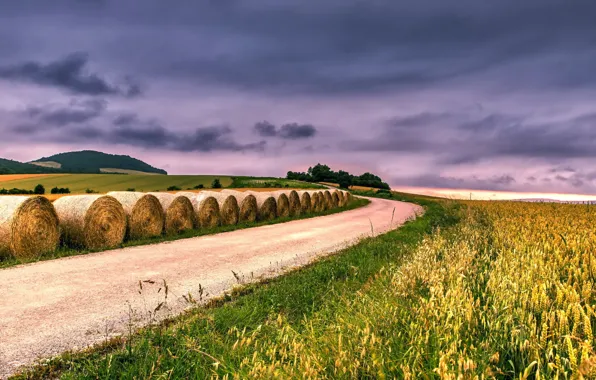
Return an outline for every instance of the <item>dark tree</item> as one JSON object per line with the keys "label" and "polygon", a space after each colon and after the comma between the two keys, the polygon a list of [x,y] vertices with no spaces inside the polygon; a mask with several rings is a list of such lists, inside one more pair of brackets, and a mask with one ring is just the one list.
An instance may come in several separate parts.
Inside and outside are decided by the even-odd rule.
{"label": "dark tree", "polygon": [[38,194],[41,195],[45,194],[45,189],[43,185],[39,184],[34,188],[34,194]]}

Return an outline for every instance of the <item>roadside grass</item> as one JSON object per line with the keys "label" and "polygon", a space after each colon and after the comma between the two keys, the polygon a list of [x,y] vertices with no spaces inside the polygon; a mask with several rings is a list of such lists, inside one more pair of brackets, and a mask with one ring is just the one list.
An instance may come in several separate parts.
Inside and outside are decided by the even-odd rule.
{"label": "roadside grass", "polygon": [[[423,216],[383,235],[362,240],[359,244],[279,277],[244,286],[172,320],[142,330],[123,339],[117,339],[83,353],[68,353],[49,361],[15,377],[20,379],[60,377],[65,379],[94,378],[126,379],[141,378],[201,379],[210,377],[231,378],[286,378],[288,374],[284,369],[300,362],[297,347],[292,347],[289,332],[303,334],[315,327],[305,322],[318,315],[325,315],[329,318],[336,314],[345,314],[341,300],[345,297],[355,299],[365,293],[369,283],[386,271],[388,266],[401,264],[410,257],[420,243],[428,235],[457,224],[459,220],[459,204],[451,202],[441,203],[413,196],[406,199],[424,206],[426,210]],[[314,368],[323,363],[311,363],[300,368],[306,370],[297,377],[308,376],[309,364]],[[325,334],[324,321],[322,327],[319,333]],[[375,377],[363,372],[361,377]],[[302,346],[303,350],[310,351],[310,347]],[[266,346],[272,351],[262,352]],[[331,363],[331,372],[336,363]]]}
{"label": "roadside grass", "polygon": [[[305,214],[295,217],[276,218],[270,221],[258,221],[255,223],[241,223],[231,226],[221,226],[209,229],[205,229],[189,230],[177,235],[164,235],[156,237],[136,240],[126,241],[118,247],[113,249],[137,246],[155,244],[163,242],[190,238],[242,229],[275,224],[321,216],[329,215],[362,207],[367,205],[371,202],[367,199],[355,198],[352,202],[344,207],[328,210],[322,212]],[[44,255],[38,259],[26,260],[20,260],[10,257],[4,258],[0,257],[0,270],[6,268],[17,265],[60,258],[64,257],[88,254],[93,252],[106,251],[104,250],[95,250],[75,249],[65,246],[61,246],[54,252]]]}

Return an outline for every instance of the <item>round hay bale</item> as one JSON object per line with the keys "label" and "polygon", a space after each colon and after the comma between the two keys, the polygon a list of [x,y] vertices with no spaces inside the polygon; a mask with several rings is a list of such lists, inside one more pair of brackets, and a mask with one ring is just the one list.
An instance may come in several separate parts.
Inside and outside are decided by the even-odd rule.
{"label": "round hay bale", "polygon": [[301,214],[305,214],[311,212],[312,210],[312,202],[311,195],[306,191],[302,191],[298,192],[299,196],[300,196]]}
{"label": "round hay bale", "polygon": [[140,192],[129,192],[124,191],[120,192],[110,192],[107,194],[118,200],[122,205],[127,216],[128,225],[127,234],[127,238],[132,240],[160,236],[163,231],[165,223],[165,214],[159,200],[153,195]]}
{"label": "round hay bale", "polygon": [[218,202],[221,220],[221,225],[236,225],[239,220],[239,207],[237,199],[234,195],[226,193],[210,191],[202,191],[200,194],[203,196],[210,196],[216,199]]}
{"label": "round hay bale", "polygon": [[345,205],[345,200],[343,192],[340,190],[336,190],[335,193],[337,194],[338,198],[338,207],[344,207]]}
{"label": "round hay bale", "polygon": [[317,191],[316,191],[311,194],[312,210],[317,213],[324,211],[323,197],[321,192]]}
{"label": "round hay bale", "polygon": [[180,192],[176,194],[187,197],[192,203],[198,224],[199,228],[215,228],[221,224],[221,215],[218,201],[212,196],[205,194],[206,192],[195,193],[189,192]]}
{"label": "round hay bale", "polygon": [[325,210],[328,210],[333,208],[333,203],[331,194],[329,190],[325,190],[323,193],[324,200],[323,204],[324,203]]}
{"label": "round hay bale", "polygon": [[44,254],[55,250],[59,243],[60,234],[58,217],[52,203],[44,197],[8,196],[0,196],[0,257],[11,255],[19,259],[35,259]]}
{"label": "round hay bale", "polygon": [[59,198],[53,203],[60,221],[60,225],[64,242],[71,247],[84,248],[95,250],[114,248],[122,243],[126,234],[127,224],[126,214],[122,205],[114,197],[103,195],[73,195]]}
{"label": "round hay bale", "polygon": [[149,194],[155,196],[159,202],[165,215],[165,220],[164,229],[166,234],[170,235],[179,234],[192,229],[197,225],[197,221],[193,206],[191,202],[187,197],[176,194],[157,192],[149,193]]}
{"label": "round hay bale", "polygon": [[277,217],[277,202],[271,193],[265,192],[254,192],[250,191],[249,194],[254,196],[256,200],[257,204],[257,219],[260,221],[266,221],[274,219]]}
{"label": "round hay bale", "polygon": [[281,218],[290,216],[290,205],[288,196],[283,192],[279,191],[281,192],[276,192],[273,194],[276,198],[277,202],[277,216]]}
{"label": "round hay bale", "polygon": [[336,208],[340,207],[340,200],[339,193],[336,191],[335,191],[331,194],[332,208]]}
{"label": "round hay bale", "polygon": [[234,196],[239,204],[239,223],[254,223],[257,219],[257,203],[256,199],[253,195],[242,192],[229,190],[223,190],[222,193],[225,194],[229,194]]}
{"label": "round hay bale", "polygon": [[296,191],[292,190],[289,194],[288,196],[289,204],[290,216],[292,217],[299,216],[301,213],[301,202],[300,197]]}

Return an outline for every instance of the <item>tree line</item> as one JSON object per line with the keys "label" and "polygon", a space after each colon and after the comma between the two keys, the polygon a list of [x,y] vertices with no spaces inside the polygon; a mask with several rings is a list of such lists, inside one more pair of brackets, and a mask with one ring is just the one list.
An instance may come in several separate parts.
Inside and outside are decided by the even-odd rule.
{"label": "tree line", "polygon": [[309,182],[328,182],[337,183],[342,188],[348,188],[351,186],[363,186],[389,190],[390,188],[388,184],[383,181],[380,177],[371,173],[367,172],[359,176],[353,175],[345,171],[341,170],[337,172],[331,170],[329,166],[318,163],[318,164],[313,167],[309,167],[307,172],[296,172],[288,171],[286,178],[290,180],[297,180]]}

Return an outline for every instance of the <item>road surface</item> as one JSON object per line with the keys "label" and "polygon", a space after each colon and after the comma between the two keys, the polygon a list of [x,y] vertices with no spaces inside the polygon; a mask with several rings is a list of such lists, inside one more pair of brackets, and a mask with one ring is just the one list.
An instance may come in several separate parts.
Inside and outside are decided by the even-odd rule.
{"label": "road surface", "polygon": [[[131,325],[137,327],[176,315],[192,305],[187,301],[189,293],[197,300],[204,299],[221,294],[236,284],[274,276],[355,243],[364,236],[374,235],[383,233],[422,212],[421,207],[407,203],[372,198],[368,206],[331,215],[152,245],[133,247],[28,264],[0,270],[0,378],[5,378],[21,366],[34,364],[38,359],[49,358],[70,350],[79,350],[128,332]],[[164,284],[168,284],[167,298]]]}

